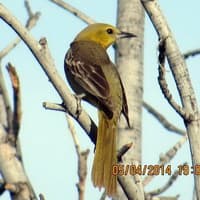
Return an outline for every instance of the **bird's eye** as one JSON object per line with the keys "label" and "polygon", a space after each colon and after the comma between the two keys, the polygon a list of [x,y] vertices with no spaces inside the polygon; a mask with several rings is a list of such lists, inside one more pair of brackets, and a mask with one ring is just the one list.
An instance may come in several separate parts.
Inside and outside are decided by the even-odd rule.
{"label": "bird's eye", "polygon": [[108,35],[109,34],[113,34],[113,29],[109,28],[107,30]]}

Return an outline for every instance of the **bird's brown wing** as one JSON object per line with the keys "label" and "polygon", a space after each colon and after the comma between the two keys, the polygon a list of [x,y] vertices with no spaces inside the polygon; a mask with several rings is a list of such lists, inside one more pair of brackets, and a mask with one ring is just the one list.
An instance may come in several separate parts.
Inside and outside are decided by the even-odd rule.
{"label": "bird's brown wing", "polygon": [[98,60],[97,59],[96,61],[94,56],[99,52],[95,52],[95,55],[90,59],[91,54],[95,51],[99,51],[102,53],[99,49],[97,50],[95,46],[87,48],[83,45],[79,43],[74,43],[76,44],[72,45],[66,56],[65,61],[65,69],[66,73],[70,73],[76,86],[81,87],[83,91],[84,92],[88,93],[97,99],[100,107],[103,106],[103,110],[108,114],[110,114],[110,118],[112,116],[113,112],[113,107],[112,102],[110,99],[110,88],[105,76],[103,72],[100,64]]}
{"label": "bird's brown wing", "polygon": [[128,114],[128,106],[126,97],[125,90],[120,77],[119,76],[120,80],[120,81],[122,89],[123,101],[122,108],[122,112],[127,122],[129,128],[130,126],[131,128]]}

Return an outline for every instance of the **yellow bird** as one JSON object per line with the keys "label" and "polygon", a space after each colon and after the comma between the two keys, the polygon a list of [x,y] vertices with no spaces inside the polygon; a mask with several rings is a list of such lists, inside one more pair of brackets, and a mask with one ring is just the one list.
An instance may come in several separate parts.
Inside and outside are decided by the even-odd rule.
{"label": "yellow bird", "polygon": [[129,126],[128,109],[127,102],[122,82],[115,66],[111,61],[106,51],[106,49],[118,39],[123,38],[135,37],[135,35],[133,34],[121,31],[112,25],[100,23],[96,23],[88,26],[77,35],[72,43],[65,57],[64,66],[67,79],[72,88],[76,94],[85,96],[82,98],[98,108],[99,121],[95,153],[92,170],[92,180],[95,187],[104,187],[108,196],[115,196],[117,193],[117,177],[112,174],[112,168],[117,162],[116,150],[117,124],[121,113],[123,113]]}

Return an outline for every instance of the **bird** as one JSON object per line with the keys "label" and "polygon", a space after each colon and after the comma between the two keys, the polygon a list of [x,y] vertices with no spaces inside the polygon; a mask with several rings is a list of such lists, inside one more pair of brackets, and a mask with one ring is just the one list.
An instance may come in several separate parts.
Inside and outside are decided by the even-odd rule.
{"label": "bird", "polygon": [[98,109],[98,122],[97,139],[95,148],[95,152],[91,175],[93,184],[95,187],[104,188],[108,196],[113,197],[117,195],[117,176],[112,173],[113,165],[117,165],[117,152],[116,148],[117,138],[117,127],[120,115],[123,114],[130,128],[130,124],[128,114],[128,110],[127,101],[123,84],[115,65],[111,60],[106,50],[119,39],[136,37],[135,34],[122,31],[112,25],[103,23],[95,23],[89,25],[78,34],[70,45],[70,47],[65,56],[64,63],[64,68],[66,77],[71,87],[77,96],[81,96],[83,100],[87,101]]}

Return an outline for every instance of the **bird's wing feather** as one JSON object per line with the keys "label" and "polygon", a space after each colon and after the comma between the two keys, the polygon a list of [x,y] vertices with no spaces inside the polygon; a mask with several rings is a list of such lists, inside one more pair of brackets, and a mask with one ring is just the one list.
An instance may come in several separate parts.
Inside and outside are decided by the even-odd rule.
{"label": "bird's wing feather", "polygon": [[84,88],[84,90],[85,90],[93,95],[103,98],[107,98],[109,95],[109,91],[110,89],[108,83],[102,70],[100,66],[93,64],[95,65],[92,65],[83,61],[81,61],[77,59],[70,53],[67,54],[69,55],[68,58],[67,57],[66,62],[68,66],[69,69],[70,67],[70,72],[74,77],[74,78],[80,86]]}
{"label": "bird's wing feather", "polygon": [[108,110],[112,112],[113,111],[113,107],[112,102],[110,99],[110,89],[109,85],[100,65],[95,63],[87,62],[87,59],[81,59],[75,52],[74,54],[72,50],[69,50],[66,56],[65,62],[67,67],[77,84],[90,94],[96,97],[101,105],[104,105]]}

